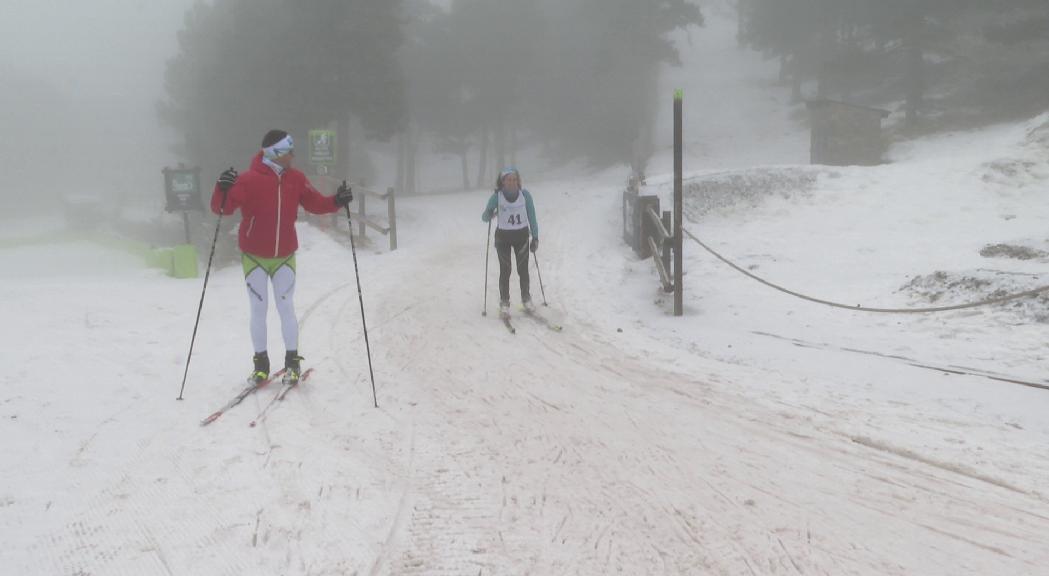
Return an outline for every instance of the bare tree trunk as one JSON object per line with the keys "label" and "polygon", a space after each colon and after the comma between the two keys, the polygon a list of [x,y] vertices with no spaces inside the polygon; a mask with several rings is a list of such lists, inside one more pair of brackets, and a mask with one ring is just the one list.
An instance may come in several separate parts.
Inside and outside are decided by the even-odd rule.
{"label": "bare tree trunk", "polygon": [[406,192],[406,165],[407,157],[407,129],[400,131],[397,137],[397,167],[395,189],[398,193],[402,193]]}
{"label": "bare tree trunk", "polygon": [[499,174],[503,169],[507,167],[506,158],[506,128],[504,119],[500,118],[497,122],[493,136],[494,140],[495,156],[495,173]]}
{"label": "bare tree trunk", "polygon": [[920,33],[917,29],[918,23],[912,23],[907,44],[907,61],[906,82],[907,90],[906,113],[906,125],[912,128],[917,124],[924,94],[925,76],[924,56],[920,41]]}
{"label": "bare tree trunk", "polygon": [[338,151],[334,176],[338,179],[351,179],[350,172],[352,168],[350,158],[351,143],[350,139],[351,123],[351,117],[349,111],[345,110],[339,114],[337,122],[337,143]]}
{"label": "bare tree trunk", "polygon": [[406,190],[407,194],[415,194],[418,192],[417,187],[418,182],[417,169],[417,153],[418,149],[417,132],[412,124],[409,124],[408,129],[407,148],[405,172]]}
{"label": "bare tree trunk", "polygon": [[480,152],[477,182],[478,187],[482,187],[487,177],[488,151],[489,138],[488,140],[488,129],[487,124],[483,124],[480,130]]}
{"label": "bare tree trunk", "polygon": [[468,156],[469,148],[464,142],[460,149],[460,153],[462,176],[462,182],[463,190],[470,190],[471,188],[469,177]]}
{"label": "bare tree trunk", "polygon": [[791,83],[792,92],[791,97],[791,101],[794,103],[800,103],[803,99],[802,84],[802,77],[799,65],[798,66],[797,56],[795,56],[792,64]]}
{"label": "bare tree trunk", "polygon": [[737,12],[737,29],[736,38],[738,47],[743,47],[746,42],[746,24],[747,0],[737,0],[736,4]]}
{"label": "bare tree trunk", "polygon": [[831,91],[831,84],[834,80],[831,76],[831,63],[834,58],[837,47],[837,42],[831,10],[823,9],[821,16],[821,28],[819,36],[819,44],[817,60],[817,98],[827,98]]}
{"label": "bare tree trunk", "polygon": [[516,167],[517,165],[517,148],[518,144],[517,139],[517,132],[516,125],[510,127],[510,132],[509,136],[510,140],[509,144],[510,164]]}

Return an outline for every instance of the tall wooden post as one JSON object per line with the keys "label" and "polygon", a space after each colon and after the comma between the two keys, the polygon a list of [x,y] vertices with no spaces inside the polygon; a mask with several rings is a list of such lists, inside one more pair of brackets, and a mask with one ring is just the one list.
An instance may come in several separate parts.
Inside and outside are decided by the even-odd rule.
{"label": "tall wooden post", "polygon": [[674,100],[674,241],[674,314],[679,317],[683,315],[683,236],[682,229],[683,207],[683,90],[678,89],[675,93]]}
{"label": "tall wooden post", "polygon": [[390,251],[397,251],[397,234],[396,213],[395,188],[391,187],[387,189],[388,212],[390,243]]}
{"label": "tall wooden post", "polygon": [[184,230],[186,239],[185,243],[188,245],[193,243],[190,228],[190,220],[188,211],[184,210],[183,213]]}

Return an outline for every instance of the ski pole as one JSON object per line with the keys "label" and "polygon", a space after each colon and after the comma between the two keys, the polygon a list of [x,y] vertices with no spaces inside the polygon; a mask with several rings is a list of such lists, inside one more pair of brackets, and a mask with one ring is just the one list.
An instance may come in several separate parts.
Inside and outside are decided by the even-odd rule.
{"label": "ski pole", "polygon": [[196,337],[198,329],[212,265],[225,208],[228,194],[228,190],[223,190],[223,197],[215,229],[214,236],[210,251],[204,282],[193,331],[182,382],[179,395],[177,400],[183,400],[183,395],[186,383]]}
{"label": "ski pole", "polygon": [[366,346],[371,383],[373,391],[374,408],[379,408],[376,389],[370,349],[370,345],[366,322],[362,291],[356,252],[352,231],[352,219],[349,205],[345,206],[350,235],[351,249],[353,256],[354,267],[362,317],[362,323]]}
{"label": "ski pole", "polygon": [[488,224],[488,232],[486,244],[485,280],[484,297],[484,308],[481,316],[487,316],[487,298],[489,274],[488,276],[491,241],[491,233],[492,223],[490,218]]}
{"label": "ski pole", "polygon": [[548,307],[547,299],[546,298],[539,264],[537,256],[537,252],[532,252],[535,263],[537,273],[543,298],[543,303],[544,307]]}

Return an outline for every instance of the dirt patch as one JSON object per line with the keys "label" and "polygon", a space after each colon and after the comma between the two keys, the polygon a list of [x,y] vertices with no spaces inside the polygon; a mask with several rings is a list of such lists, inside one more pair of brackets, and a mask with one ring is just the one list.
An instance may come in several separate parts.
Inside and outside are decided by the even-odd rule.
{"label": "dirt patch", "polygon": [[1039,178],[1039,164],[1030,160],[1010,159],[990,162],[984,165],[984,172],[981,178],[984,183],[1009,185],[1019,181],[1027,181]]}
{"label": "dirt patch", "polygon": [[1005,258],[1021,260],[1031,260],[1043,258],[1049,256],[1046,252],[1029,247],[1005,244],[996,244],[986,246],[980,251],[980,255],[987,258]]}

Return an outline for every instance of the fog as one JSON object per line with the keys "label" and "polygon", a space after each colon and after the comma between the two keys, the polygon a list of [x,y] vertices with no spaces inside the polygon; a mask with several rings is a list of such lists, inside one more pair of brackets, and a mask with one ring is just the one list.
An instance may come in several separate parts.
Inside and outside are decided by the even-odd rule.
{"label": "fog", "polygon": [[0,193],[8,204],[15,201],[26,209],[54,208],[54,199],[70,193],[111,196],[161,194],[160,166],[170,159],[172,131],[161,126],[156,114],[156,102],[163,93],[164,64],[176,48],[175,36],[190,0],[141,1],[135,0],[94,0],[85,3],[68,0],[4,0],[0,5],[0,66],[4,80],[0,111],[5,133],[0,167],[8,176]]}
{"label": "fog", "polygon": [[[732,71],[693,57],[693,39],[711,39],[760,56],[780,68],[779,81],[764,88],[772,97],[789,89],[799,129],[805,129],[804,99],[829,98],[898,111],[911,135],[1031,115],[1046,106],[1047,7],[1033,0],[888,2],[811,0],[665,1],[536,0],[354,1],[298,4],[284,0],[140,1],[3,0],[0,28],[0,67],[4,80],[0,111],[5,131],[0,158],[7,182],[0,194],[29,210],[51,210],[64,195],[89,194],[156,209],[161,197],[160,168],[181,162],[201,167],[207,184],[227,165],[245,166],[267,128],[289,129],[304,144],[309,129],[336,129],[341,145],[335,176],[414,193],[489,187],[492,176],[503,165],[525,163],[536,172],[568,167],[579,173],[621,164],[643,173],[667,139],[666,103],[674,85],[720,90],[701,99],[704,106],[732,103],[735,88],[719,81]],[[734,129],[745,135],[761,118],[740,118]],[[737,29],[734,40],[720,33],[729,25]],[[690,118],[705,110],[689,108]]]}

